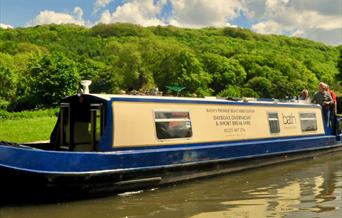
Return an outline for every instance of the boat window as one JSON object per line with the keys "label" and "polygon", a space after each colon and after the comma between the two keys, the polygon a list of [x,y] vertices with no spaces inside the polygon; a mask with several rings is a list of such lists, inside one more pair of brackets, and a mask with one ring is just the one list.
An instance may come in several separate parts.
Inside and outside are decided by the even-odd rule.
{"label": "boat window", "polygon": [[276,112],[272,112],[268,113],[268,119],[269,123],[270,131],[272,134],[279,133],[280,133],[280,129],[279,122],[278,113]]}
{"label": "boat window", "polygon": [[314,113],[300,113],[300,117],[301,127],[302,131],[316,131],[317,129],[317,121],[316,114]]}
{"label": "boat window", "polygon": [[189,112],[179,111],[156,111],[154,112],[155,118],[155,123],[157,138],[160,139],[165,139],[184,138],[188,138],[192,137],[192,127]]}

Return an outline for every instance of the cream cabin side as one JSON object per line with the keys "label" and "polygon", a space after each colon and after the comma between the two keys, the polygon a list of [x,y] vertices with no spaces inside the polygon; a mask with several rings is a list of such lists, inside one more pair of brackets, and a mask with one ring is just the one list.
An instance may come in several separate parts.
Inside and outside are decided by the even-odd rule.
{"label": "cream cabin side", "polygon": [[172,145],[177,144],[207,143],[216,142],[237,141],[307,136],[325,134],[320,107],[313,105],[289,104],[269,104],[247,103],[209,102],[203,103],[199,102],[193,103],[189,101],[185,103],[172,102],[136,101],[112,101],[113,115],[113,148],[128,147]]}

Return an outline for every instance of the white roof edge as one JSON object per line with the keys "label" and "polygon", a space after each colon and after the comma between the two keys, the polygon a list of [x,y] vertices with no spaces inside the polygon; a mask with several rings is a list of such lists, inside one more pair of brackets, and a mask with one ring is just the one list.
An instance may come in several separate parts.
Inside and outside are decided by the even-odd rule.
{"label": "white roof edge", "polygon": [[96,97],[104,100],[109,101],[113,98],[122,98],[143,99],[155,99],[176,100],[182,100],[201,101],[206,102],[210,101],[215,102],[241,102],[254,103],[259,104],[257,103],[264,104],[268,104],[272,105],[274,104],[295,105],[310,105],[312,106],[316,104],[305,103],[300,101],[298,102],[289,102],[269,101],[260,101],[254,100],[256,101],[246,99],[248,100],[246,101],[243,100],[235,101],[223,99],[219,99],[214,96],[212,97],[199,98],[185,97],[162,96],[153,96],[129,95],[125,95],[105,94],[96,94],[90,93],[92,94],[86,94],[88,95]]}

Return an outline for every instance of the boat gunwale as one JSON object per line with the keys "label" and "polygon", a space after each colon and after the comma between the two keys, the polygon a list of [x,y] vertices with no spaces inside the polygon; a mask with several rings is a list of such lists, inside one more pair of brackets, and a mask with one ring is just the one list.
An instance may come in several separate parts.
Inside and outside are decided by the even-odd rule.
{"label": "boat gunwale", "polygon": [[300,153],[310,151],[316,151],[318,152],[322,150],[326,150],[341,147],[341,143],[336,145],[332,145],[328,146],[302,149],[293,150],[284,152],[284,151],[269,153],[254,155],[249,155],[230,158],[225,158],[212,160],[208,160],[184,163],[171,164],[167,165],[151,166],[142,167],[128,168],[112,169],[106,170],[102,170],[74,172],[51,171],[35,170],[27,169],[23,168],[8,166],[0,163],[0,167],[3,167],[8,169],[12,169],[39,174],[44,173],[42,174],[49,175],[66,175],[64,176],[73,175],[92,175],[99,174],[129,172],[152,170],[165,169],[181,167],[200,165],[205,164],[209,164],[213,163],[235,161],[240,160],[244,160],[256,158],[268,157],[280,155],[284,155],[296,153]]}
{"label": "boat gunwale", "polygon": [[[270,156],[282,154],[288,154],[305,151],[318,151],[323,149],[327,149],[342,146],[341,142],[336,141],[336,143],[328,145],[322,146],[316,146],[308,148],[303,148],[284,151],[285,150],[280,151],[266,152],[266,153],[250,155],[242,155],[235,157],[222,158],[209,160],[200,160],[188,162],[184,162],[173,164],[166,164],[150,166],[134,167],[124,167],[113,169],[108,169],[85,171],[71,171],[35,170],[19,167],[10,166],[0,163],[0,166],[34,173],[57,174],[69,175],[102,173],[111,172],[123,172],[135,170],[148,170],[172,167],[192,165],[208,163],[212,163],[226,161],[238,160]],[[79,152],[53,151],[37,150],[33,150],[26,148],[28,152],[38,152],[63,155],[77,155],[82,156],[93,155],[100,156],[104,155],[107,156],[111,156],[119,158],[120,156],[123,157],[127,155],[133,155],[156,154],[162,152],[168,152],[181,151],[185,152],[190,151],[195,151],[195,152],[206,149],[219,149],[225,147],[243,146],[247,146],[251,144],[257,145],[258,144],[262,145],[265,144],[267,145],[270,141],[260,141],[256,142],[241,143],[223,144],[218,144],[218,146],[214,146],[210,145],[198,147],[188,147],[163,149],[148,149],[136,151],[129,150],[125,151],[101,152]],[[315,137],[308,137],[303,140],[334,140],[335,136],[317,136]],[[297,141],[299,140],[294,138],[289,140],[276,140],[280,143],[288,141]],[[10,147],[10,148],[19,150],[23,150],[22,148]]]}

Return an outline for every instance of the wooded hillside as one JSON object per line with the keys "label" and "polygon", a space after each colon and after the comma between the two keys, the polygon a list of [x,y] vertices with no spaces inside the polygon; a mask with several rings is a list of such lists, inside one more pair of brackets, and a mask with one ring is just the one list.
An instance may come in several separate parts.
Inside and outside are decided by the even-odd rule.
{"label": "wooded hillside", "polygon": [[199,96],[212,95],[240,97],[284,98],[298,95],[305,88],[309,89],[312,95],[317,88],[319,81],[324,81],[336,91],[342,93],[340,81],[342,80],[342,46],[334,47],[304,39],[270,35],[260,35],[245,29],[235,28],[217,28],[187,29],[172,27],[143,27],[131,24],[116,24],[106,25],[100,24],[91,28],[87,28],[73,25],[48,25],[25,28],[7,29],[0,29],[0,109],[17,110],[54,106],[63,97],[77,92],[78,82],[82,79],[92,79],[91,91],[101,93],[115,93],[122,89],[148,90],[156,86],[166,94],[168,86],[176,86],[185,87],[181,94],[186,96],[195,93]]}

